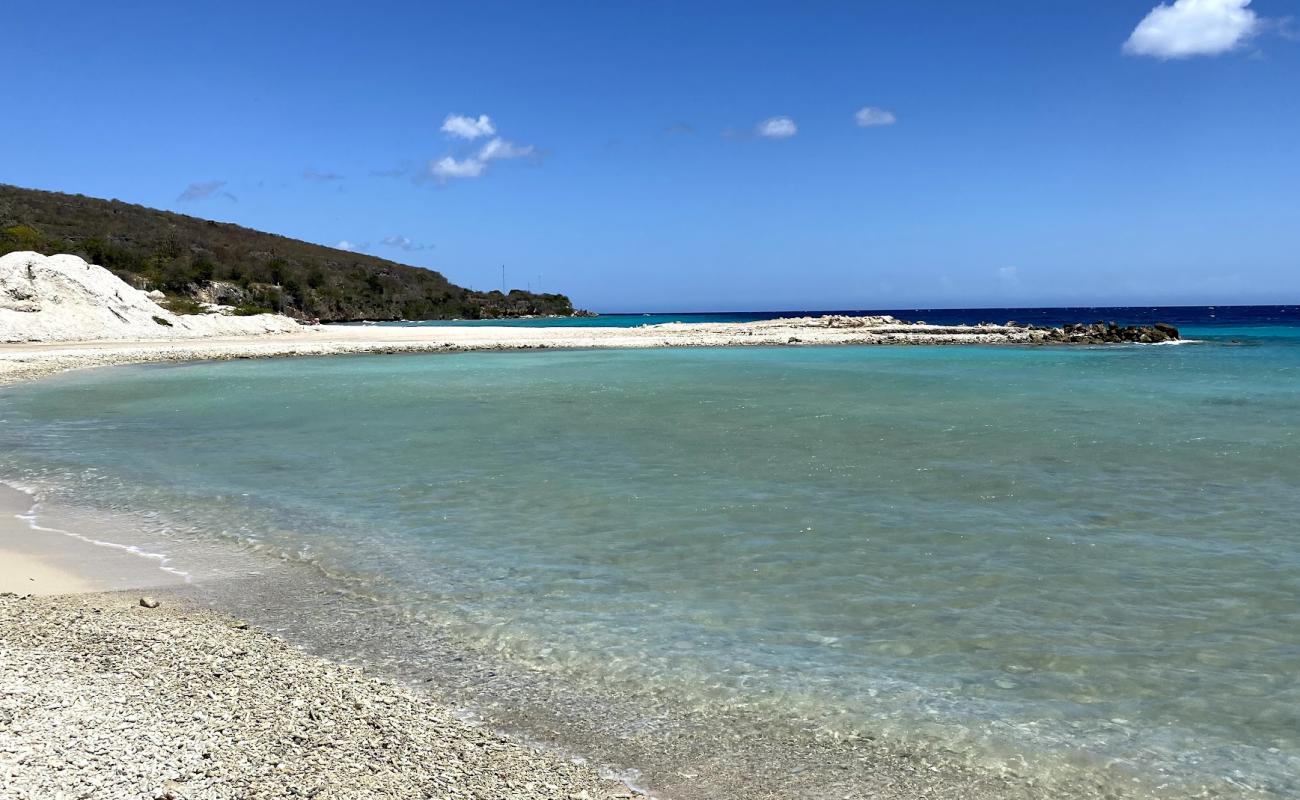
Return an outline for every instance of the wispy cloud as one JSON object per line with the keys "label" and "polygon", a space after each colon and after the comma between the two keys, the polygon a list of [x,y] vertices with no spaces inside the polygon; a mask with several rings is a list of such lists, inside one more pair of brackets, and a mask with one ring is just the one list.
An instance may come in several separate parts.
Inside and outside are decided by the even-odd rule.
{"label": "wispy cloud", "polygon": [[664,129],[663,133],[670,136],[683,135],[692,135],[696,133],[696,129],[688,123],[684,122],[677,122]]}
{"label": "wispy cloud", "polygon": [[302,177],[307,180],[325,182],[332,182],[344,180],[344,176],[336,173],[319,171],[313,168],[307,168],[302,173]]}
{"label": "wispy cloud", "polygon": [[404,161],[395,167],[386,169],[374,169],[370,170],[370,175],[376,177],[383,177],[394,178],[407,176],[412,174],[415,169],[414,165],[408,161]]}
{"label": "wispy cloud", "polygon": [[856,124],[861,127],[868,127],[889,126],[896,123],[897,117],[893,112],[873,106],[867,106],[858,110],[854,115]]}
{"label": "wispy cloud", "polygon": [[535,148],[531,145],[519,145],[500,138],[494,138],[483,146],[478,155],[479,160],[486,162],[494,160],[530,157],[535,154]]}
{"label": "wispy cloud", "polygon": [[368,242],[355,243],[345,239],[340,241],[335,245],[336,249],[351,252],[364,252],[370,247]]}
{"label": "wispy cloud", "polygon": [[[538,157],[538,150],[532,145],[518,144],[501,137],[493,135],[491,139],[470,154],[457,156],[449,155],[430,161],[427,174],[438,182],[444,183],[452,179],[475,178],[485,174],[490,163],[496,161]],[[482,115],[476,120],[466,117],[450,115],[441,129],[451,137],[463,139],[474,139],[483,135],[495,134],[496,129],[488,116]]]}
{"label": "wispy cloud", "polygon": [[1176,0],[1171,4],[1161,4],[1150,11],[1137,25],[1123,46],[1124,53],[1167,59],[1185,58],[1200,55],[1215,55],[1234,50],[1260,31],[1260,19],[1248,6],[1252,0]]}
{"label": "wispy cloud", "polygon": [[417,243],[405,236],[399,235],[394,235],[383,238],[379,243],[389,247],[395,247],[407,252],[413,252],[425,250],[428,246],[423,244]]}
{"label": "wispy cloud", "polygon": [[463,115],[449,114],[441,127],[441,131],[454,137],[471,140],[486,136],[493,136],[496,132],[496,128],[489,116],[481,114],[477,119]]}
{"label": "wispy cloud", "polygon": [[793,119],[787,116],[775,116],[764,120],[755,127],[755,134],[761,137],[775,139],[786,139],[795,136],[798,130],[797,125]]}
{"label": "wispy cloud", "polygon": [[214,197],[223,197],[237,203],[237,197],[222,188],[227,185],[227,181],[212,181],[205,182],[190,183],[178,197],[178,201],[183,202],[197,201]]}

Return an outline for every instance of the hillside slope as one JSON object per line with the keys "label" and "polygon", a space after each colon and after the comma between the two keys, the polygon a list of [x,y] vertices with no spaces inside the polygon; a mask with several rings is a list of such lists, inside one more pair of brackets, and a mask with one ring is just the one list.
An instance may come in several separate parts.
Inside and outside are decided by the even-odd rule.
{"label": "hillside slope", "polygon": [[0,343],[31,342],[210,338],[299,331],[303,327],[288,317],[275,314],[240,316],[229,313],[176,314],[159,306],[146,292],[132,288],[112,273],[71,254],[45,256],[29,252],[15,252],[0,256]]}
{"label": "hillside slope", "polygon": [[251,310],[263,309],[327,321],[510,317],[537,314],[573,314],[572,303],[562,294],[477,292],[452,284],[441,273],[241,227],[116,201],[0,185],[0,252],[33,251],[48,255],[71,252],[110,270],[137,288],[164,290],[173,300],[171,308],[183,309],[188,301],[218,302]]}

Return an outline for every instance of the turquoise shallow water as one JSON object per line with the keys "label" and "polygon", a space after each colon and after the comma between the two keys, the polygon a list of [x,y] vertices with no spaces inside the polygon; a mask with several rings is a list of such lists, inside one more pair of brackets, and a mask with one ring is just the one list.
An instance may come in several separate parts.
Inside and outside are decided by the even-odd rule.
{"label": "turquoise shallow water", "polygon": [[613,351],[334,358],[113,369],[0,389],[0,475],[82,502],[160,511],[192,537],[241,537],[353,576],[468,643],[581,683],[648,687],[691,708],[743,704],[759,718],[798,717],[826,729],[935,741],[957,750],[1059,754],[1100,769],[1109,762],[1227,787],[1260,787],[1283,797],[1300,794],[1300,345],[1292,328],[1218,329],[1201,345],[1108,348],[950,347]]}

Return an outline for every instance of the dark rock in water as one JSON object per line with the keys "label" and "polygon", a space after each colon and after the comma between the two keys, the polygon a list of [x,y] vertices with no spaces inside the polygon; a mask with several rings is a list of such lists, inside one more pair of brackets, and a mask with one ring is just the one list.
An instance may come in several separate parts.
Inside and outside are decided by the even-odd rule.
{"label": "dark rock in water", "polygon": [[1161,322],[1153,326],[1130,326],[1121,327],[1115,322],[1098,321],[1090,324],[1073,323],[1046,330],[1042,341],[1095,344],[1104,343],[1156,343],[1179,339],[1178,329]]}

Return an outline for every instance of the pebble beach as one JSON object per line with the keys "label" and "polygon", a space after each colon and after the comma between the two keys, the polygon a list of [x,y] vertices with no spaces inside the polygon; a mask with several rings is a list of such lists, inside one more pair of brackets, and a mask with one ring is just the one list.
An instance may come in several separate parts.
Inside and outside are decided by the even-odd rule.
{"label": "pebble beach", "polygon": [[450,710],[406,689],[302,653],[236,619],[164,602],[157,607],[135,594],[94,594],[42,597],[4,593],[0,603],[0,795],[17,800],[64,798],[136,798],[150,800],[277,798],[564,798],[590,800],[633,796],[622,784],[601,778],[594,769],[530,747],[457,719]]}

